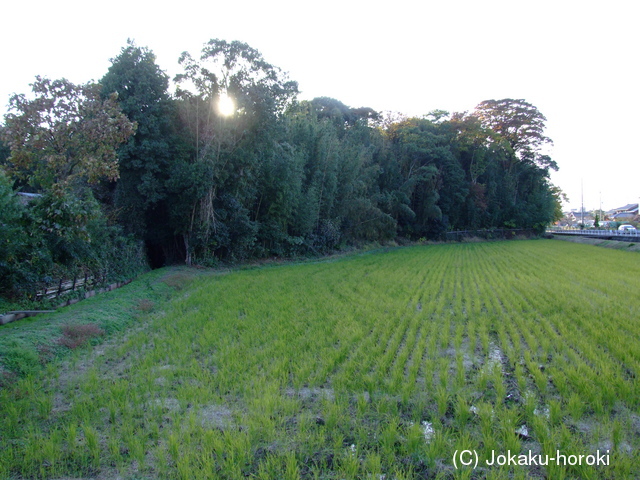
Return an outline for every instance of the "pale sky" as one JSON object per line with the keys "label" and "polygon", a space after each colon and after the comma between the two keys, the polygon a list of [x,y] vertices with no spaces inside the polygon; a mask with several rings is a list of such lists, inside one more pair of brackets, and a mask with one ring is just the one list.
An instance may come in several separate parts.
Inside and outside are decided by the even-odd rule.
{"label": "pale sky", "polygon": [[82,83],[102,77],[129,37],[155,52],[158,65],[172,77],[179,72],[178,57],[185,50],[198,57],[203,44],[212,38],[244,41],[299,83],[302,100],[328,95],[352,107],[368,106],[380,111],[393,111],[419,116],[435,109],[470,112],[482,100],[508,98],[525,99],[547,117],[547,135],[555,141],[549,153],[561,169],[551,177],[571,199],[567,207],[580,208],[581,180],[584,184],[584,207],[611,209],[640,199],[640,150],[636,144],[640,106],[638,63],[640,44],[640,4],[632,0],[583,1],[547,0],[526,1],[514,0],[404,1],[389,2],[334,0],[313,3],[283,0],[231,2],[182,0],[178,2],[115,0],[109,2],[16,0],[1,8],[3,19],[0,36],[3,69],[0,78],[0,113],[4,113],[11,93],[27,93],[36,75]]}

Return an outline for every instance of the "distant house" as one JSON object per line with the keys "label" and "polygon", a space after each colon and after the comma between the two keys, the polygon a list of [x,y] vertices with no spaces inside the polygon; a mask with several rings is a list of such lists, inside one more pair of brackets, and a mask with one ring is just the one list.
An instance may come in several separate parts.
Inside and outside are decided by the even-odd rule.
{"label": "distant house", "polygon": [[583,222],[584,219],[584,224],[588,226],[594,224],[595,220],[593,216],[590,213],[584,212],[584,216],[581,211],[571,211],[566,216],[572,225],[577,225]]}
{"label": "distant house", "polygon": [[636,203],[632,203],[634,204],[629,204],[607,211],[607,214],[612,215],[625,212],[633,212],[638,213],[638,204]]}
{"label": "distant house", "polygon": [[580,217],[580,212],[575,211],[571,211],[566,214],[566,218],[572,223],[573,223],[577,222]]}
{"label": "distant house", "polygon": [[628,212],[621,212],[616,214],[611,217],[612,218],[617,221],[630,220],[634,218],[637,214],[638,213]]}
{"label": "distant house", "polygon": [[636,203],[634,204],[628,204],[624,206],[608,211],[607,213],[610,219],[617,221],[622,221],[629,220],[635,218],[638,214],[638,206],[640,206]]}

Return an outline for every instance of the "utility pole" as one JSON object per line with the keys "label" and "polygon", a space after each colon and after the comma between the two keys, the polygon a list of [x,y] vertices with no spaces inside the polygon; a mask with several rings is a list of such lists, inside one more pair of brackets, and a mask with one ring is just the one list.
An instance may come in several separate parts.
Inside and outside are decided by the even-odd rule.
{"label": "utility pole", "polygon": [[600,206],[599,209],[599,223],[602,224],[603,218],[602,205],[602,201],[601,190],[599,193]]}
{"label": "utility pole", "polygon": [[584,205],[583,186],[583,179],[581,179],[581,229],[584,229],[585,225],[584,224]]}

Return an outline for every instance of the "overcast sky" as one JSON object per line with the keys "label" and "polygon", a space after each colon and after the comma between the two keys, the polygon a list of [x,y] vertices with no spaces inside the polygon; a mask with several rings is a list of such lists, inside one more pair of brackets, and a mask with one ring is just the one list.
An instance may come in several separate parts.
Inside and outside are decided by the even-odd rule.
{"label": "overcast sky", "polygon": [[637,145],[640,107],[638,3],[633,1],[513,0],[405,1],[381,2],[340,0],[308,3],[292,1],[196,2],[192,0],[165,3],[130,0],[105,2],[8,0],[13,3],[4,6],[0,40],[3,68],[0,77],[0,112],[4,113],[11,93],[27,93],[35,75],[72,80],[78,83],[101,79],[129,37],[154,51],[159,66],[172,77],[180,71],[177,60],[183,50],[198,55],[203,44],[211,38],[245,41],[299,83],[302,100],[328,95],[352,107],[368,106],[380,111],[390,110],[417,116],[435,109],[470,112],[482,100],[507,98],[526,99],[547,117],[547,135],[555,141],[550,153],[561,169],[551,177],[571,199],[567,207],[580,208],[581,180],[584,184],[584,208],[611,208],[638,201],[640,194],[640,149]]}

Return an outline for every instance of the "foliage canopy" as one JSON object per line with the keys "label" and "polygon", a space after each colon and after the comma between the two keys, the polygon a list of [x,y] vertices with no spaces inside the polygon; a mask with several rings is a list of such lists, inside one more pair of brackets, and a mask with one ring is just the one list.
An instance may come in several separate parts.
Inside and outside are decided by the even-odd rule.
{"label": "foliage canopy", "polygon": [[[368,107],[354,108],[327,96],[298,102],[298,84],[246,43],[211,39],[196,57],[185,51],[178,60],[183,72],[176,76],[176,95],[169,94],[169,78],[160,68],[152,51],[129,40],[98,85],[76,86],[65,80],[35,79],[32,99],[15,94],[0,134],[10,153],[0,155],[10,185],[45,194],[19,218],[36,218],[45,243],[58,245],[46,257],[65,265],[88,263],[87,253],[77,246],[92,240],[90,225],[114,227],[144,243],[148,257],[155,266],[181,261],[204,264],[258,257],[320,254],[349,244],[396,239],[440,238],[448,230],[509,227],[541,230],[558,215],[562,193],[549,182],[549,170],[558,167],[545,151],[552,141],[545,135],[545,116],[523,99],[485,100],[473,112],[452,113],[438,109],[420,118],[379,113]],[[235,109],[224,115],[215,107],[222,94],[232,98]]]}
{"label": "foliage canopy", "polygon": [[31,88],[35,97],[31,100],[22,94],[10,97],[9,112],[5,117],[4,140],[12,151],[6,162],[8,172],[14,177],[27,183],[34,188],[52,189],[55,184],[64,188],[77,180],[95,183],[103,177],[113,181],[118,178],[117,146],[124,142],[134,133],[136,126],[121,111],[115,95],[105,99],[100,96],[100,86],[96,84],[75,85],[65,79],[53,80],[37,77]]}

